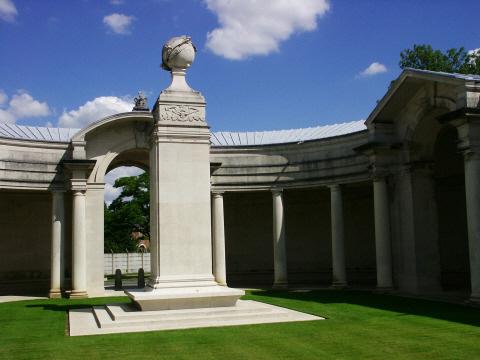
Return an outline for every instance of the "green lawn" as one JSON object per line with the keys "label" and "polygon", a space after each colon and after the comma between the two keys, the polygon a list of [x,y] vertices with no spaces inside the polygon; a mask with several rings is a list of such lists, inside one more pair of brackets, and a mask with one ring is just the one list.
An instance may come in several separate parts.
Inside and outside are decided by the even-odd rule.
{"label": "green lawn", "polygon": [[244,297],[318,315],[328,318],[324,321],[243,326],[79,337],[66,337],[66,311],[70,308],[113,302],[127,302],[126,298],[103,298],[80,300],[35,300],[0,304],[0,359],[222,359],[363,359],[480,359],[480,310],[461,306],[361,292],[325,290],[309,292],[253,292]]}

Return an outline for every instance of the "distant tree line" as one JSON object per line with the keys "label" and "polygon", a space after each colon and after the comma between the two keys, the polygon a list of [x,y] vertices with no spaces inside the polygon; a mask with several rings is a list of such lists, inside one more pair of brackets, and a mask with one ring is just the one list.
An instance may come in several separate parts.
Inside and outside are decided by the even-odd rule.
{"label": "distant tree line", "polygon": [[451,73],[470,74],[475,74],[480,75],[480,49],[471,51],[467,51],[464,47],[447,49],[445,52],[437,49],[433,49],[431,45],[420,45],[414,44],[412,49],[406,49],[401,52],[400,57],[399,65],[402,69],[411,68]]}

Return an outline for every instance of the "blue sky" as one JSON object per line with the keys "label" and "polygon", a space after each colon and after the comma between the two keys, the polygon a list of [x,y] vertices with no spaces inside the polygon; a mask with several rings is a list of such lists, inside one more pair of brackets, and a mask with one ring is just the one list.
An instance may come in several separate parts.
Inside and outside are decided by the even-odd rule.
{"label": "blue sky", "polygon": [[[89,0],[0,0],[0,121],[37,125],[82,126],[108,113],[128,110],[138,90],[145,90],[151,106],[161,90],[169,85],[169,74],[160,69],[162,45],[172,36],[187,34],[191,36],[198,50],[196,60],[186,77],[190,85],[203,93],[207,100],[207,120],[214,130],[260,130],[307,127],[366,118],[388,87],[389,83],[399,75],[399,52],[415,43],[426,43],[441,49],[463,46],[468,50],[480,48],[480,28],[478,24],[480,1],[406,0],[399,1],[295,0]],[[361,75],[370,66],[370,71]]]}

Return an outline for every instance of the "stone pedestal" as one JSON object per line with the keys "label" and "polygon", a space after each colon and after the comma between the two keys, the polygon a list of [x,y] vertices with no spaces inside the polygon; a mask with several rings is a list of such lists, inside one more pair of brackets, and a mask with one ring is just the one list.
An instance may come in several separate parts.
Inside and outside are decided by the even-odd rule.
{"label": "stone pedestal", "polygon": [[218,285],[212,272],[211,196],[210,191],[210,132],[205,120],[205,101],[202,95],[186,86],[184,69],[174,69],[172,73],[172,85],[161,93],[153,109],[155,124],[151,139],[150,156],[151,278],[144,290],[125,292],[143,310],[185,309],[202,307],[233,306],[238,298],[243,295],[243,291]]}

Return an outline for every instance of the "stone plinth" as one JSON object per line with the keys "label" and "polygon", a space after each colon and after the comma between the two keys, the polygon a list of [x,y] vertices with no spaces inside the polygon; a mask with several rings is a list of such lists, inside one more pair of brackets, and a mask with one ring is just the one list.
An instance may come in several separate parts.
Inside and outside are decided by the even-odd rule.
{"label": "stone plinth", "polygon": [[214,285],[215,286],[196,287],[174,288],[153,289],[149,288],[125,292],[132,300],[137,307],[143,311],[160,310],[192,309],[197,308],[223,307],[234,306],[239,298],[244,295],[244,291],[236,289],[228,288],[224,286]]}

